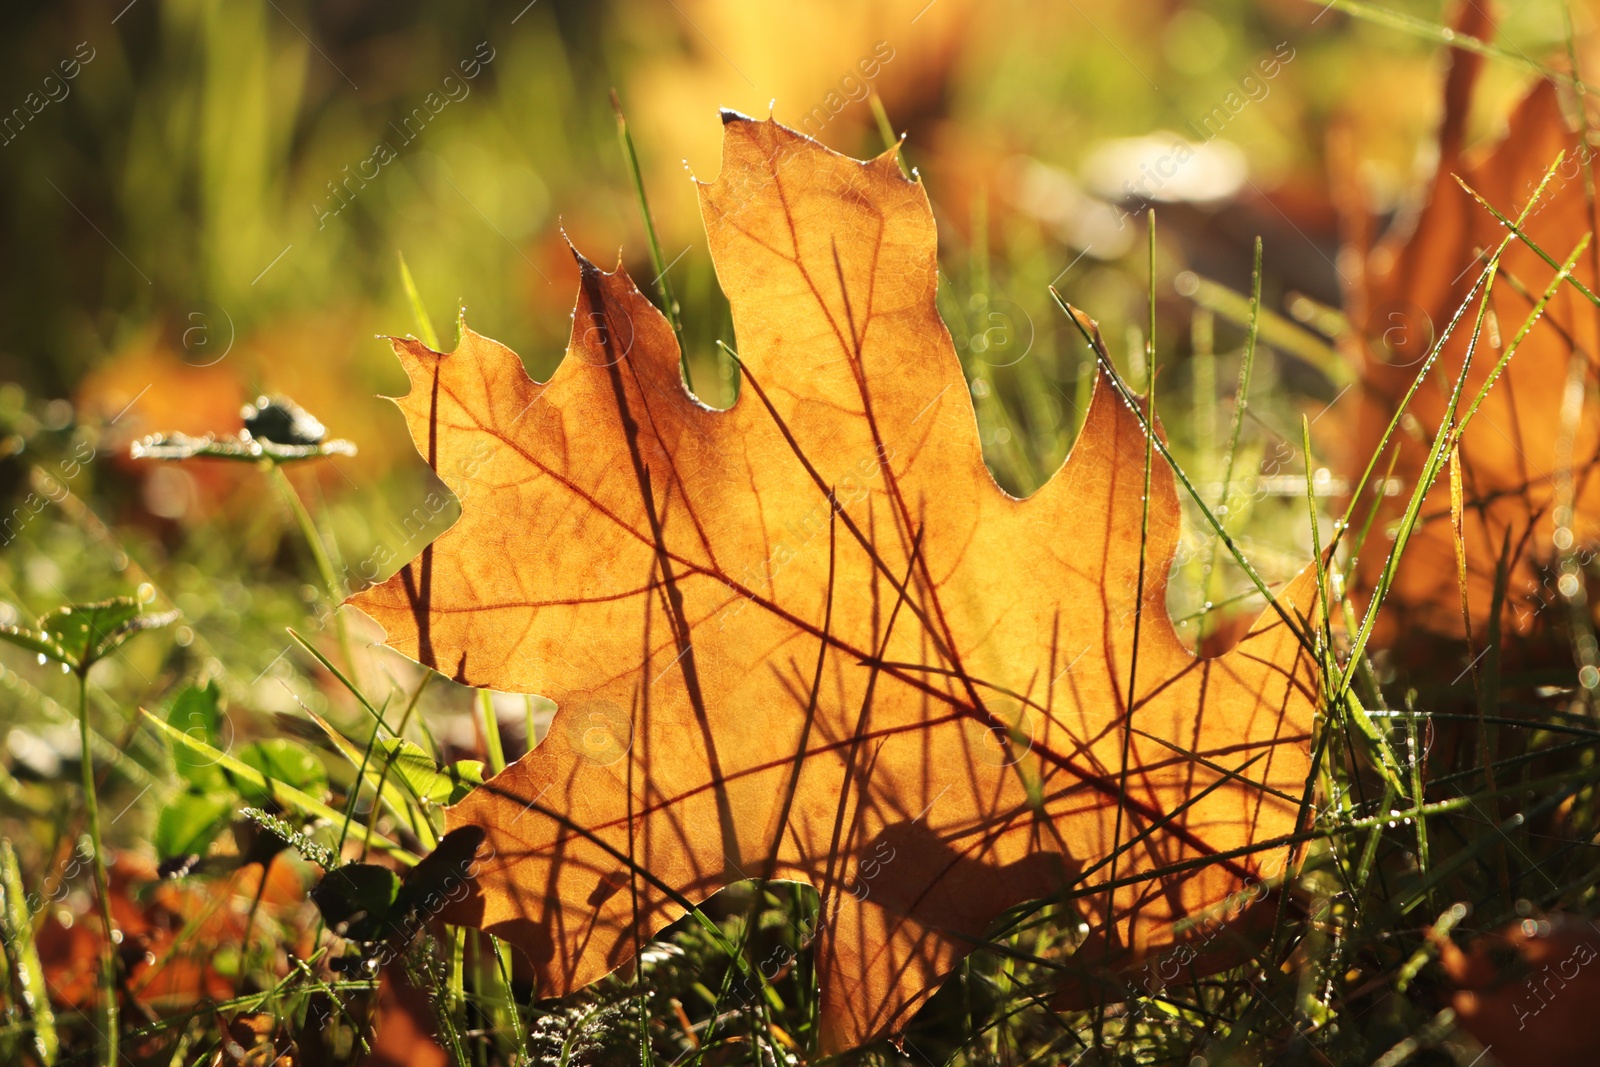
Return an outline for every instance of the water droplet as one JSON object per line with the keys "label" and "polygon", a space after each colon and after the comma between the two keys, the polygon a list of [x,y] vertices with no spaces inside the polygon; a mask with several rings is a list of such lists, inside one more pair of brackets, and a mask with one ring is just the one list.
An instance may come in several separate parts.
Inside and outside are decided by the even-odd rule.
{"label": "water droplet", "polygon": [[38,664],[42,666],[47,663],[47,656],[42,652],[37,655]]}

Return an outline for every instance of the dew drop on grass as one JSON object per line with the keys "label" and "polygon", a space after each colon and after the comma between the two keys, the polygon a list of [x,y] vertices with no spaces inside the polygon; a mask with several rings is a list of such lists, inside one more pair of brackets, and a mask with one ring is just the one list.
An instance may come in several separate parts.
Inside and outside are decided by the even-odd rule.
{"label": "dew drop on grass", "polygon": [[43,653],[39,653],[37,657],[38,664],[42,666],[47,663],[47,656]]}

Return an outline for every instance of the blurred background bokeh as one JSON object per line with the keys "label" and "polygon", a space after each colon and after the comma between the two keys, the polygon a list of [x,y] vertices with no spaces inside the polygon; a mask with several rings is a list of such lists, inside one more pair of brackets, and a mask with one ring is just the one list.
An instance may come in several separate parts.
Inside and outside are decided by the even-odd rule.
{"label": "blurred background bokeh", "polygon": [[[564,349],[577,278],[567,241],[608,268],[617,256],[644,288],[656,276],[610,98],[614,89],[631,127],[700,395],[716,406],[735,400],[737,379],[713,342],[736,343],[707,251],[691,179],[717,173],[721,106],[778,118],[842,152],[867,157],[904,134],[904,160],[924,181],[940,223],[943,311],[968,372],[992,469],[1011,492],[1033,491],[1066,455],[1087,394],[1087,351],[1048,297],[1050,284],[1098,318],[1124,373],[1142,389],[1148,293],[1157,299],[1157,394],[1175,450],[1204,481],[1215,482],[1244,335],[1238,320],[1256,236],[1263,240],[1264,346],[1241,443],[1241,470],[1304,480],[1297,423],[1339,398],[1340,210],[1387,224],[1414,206],[1430,167],[1445,47],[1421,29],[1450,17],[1440,0],[1395,0],[1388,25],[1309,0],[998,0],[786,0],[515,0],[432,4],[362,0],[64,0],[0,8],[0,518],[0,598],[27,612],[133,590],[184,610],[183,624],[95,676],[101,689],[159,693],[165,682],[115,671],[216,674],[254,712],[329,704],[327,680],[286,665],[284,625],[320,630],[331,605],[283,502],[249,464],[137,464],[128,445],[151,432],[236,432],[242,405],[262,392],[290,395],[360,451],[292,469],[347,588],[393,569],[449,524],[455,511],[424,504],[437,488],[383,395],[405,387],[383,335],[419,330],[398,266],[403,255],[447,348],[458,316],[516,349],[536,377],[547,377]],[[1476,108],[1474,137],[1490,135],[1533,73],[1514,60],[1565,52],[1569,5],[1553,0],[1507,4]],[[1298,569],[1309,550],[1302,490],[1292,487],[1235,524],[1256,565],[1272,579]],[[1177,618],[1240,584],[1209,573],[1208,544],[1190,540],[1173,594]],[[1159,210],[1155,278],[1147,272],[1144,211]],[[1314,452],[1336,447],[1337,419],[1313,425]],[[1593,11],[1571,4],[1573,30],[1586,42]],[[22,505],[54,476],[42,512]],[[10,670],[11,693],[35,693],[33,682]],[[463,700],[441,685],[429,701]]]}

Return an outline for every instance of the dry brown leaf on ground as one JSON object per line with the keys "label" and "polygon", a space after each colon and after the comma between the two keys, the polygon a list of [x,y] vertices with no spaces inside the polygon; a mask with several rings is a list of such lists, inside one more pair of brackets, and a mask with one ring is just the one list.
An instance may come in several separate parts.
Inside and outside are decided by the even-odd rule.
{"label": "dry brown leaf on ground", "polygon": [[[1567,123],[1553,83],[1540,80],[1512,112],[1503,138],[1486,152],[1470,155],[1463,148],[1480,56],[1457,50],[1445,87],[1438,173],[1415,226],[1380,243],[1350,280],[1347,303],[1362,372],[1344,466],[1352,483],[1359,477],[1436,341],[1469,294],[1507,230],[1457,183],[1457,175],[1509,218],[1516,218],[1561,152],[1566,156],[1524,227],[1535,243],[1560,262],[1571,254],[1581,236],[1597,230],[1583,186],[1592,151]],[[1527,633],[1547,609],[1560,603],[1557,582],[1562,552],[1600,542],[1600,409],[1594,386],[1600,314],[1572,285],[1563,285],[1519,348],[1464,434],[1461,446],[1470,611],[1478,641],[1486,631],[1502,552],[1509,542],[1510,559],[1502,631]],[[1447,489],[1442,478],[1430,493],[1380,617],[1393,634],[1416,626],[1454,638],[1464,635]],[[1381,483],[1393,449],[1399,448],[1392,491],[1358,560],[1357,588],[1369,592],[1379,580],[1391,542],[1382,531],[1402,514],[1446,409],[1472,333],[1474,306],[1459,324],[1420,388],[1373,477]],[[1557,272],[1521,241],[1514,241],[1506,250],[1461,406],[1475,397]],[[1465,6],[1461,33],[1492,38],[1493,26],[1479,4]],[[1594,291],[1598,249],[1579,259],[1572,276]],[[1360,500],[1356,521],[1364,520],[1373,498]],[[1571,489],[1560,485],[1570,471]]]}
{"label": "dry brown leaf on ground", "polygon": [[451,1060],[437,1040],[437,1023],[433,1004],[428,993],[410,982],[402,965],[396,962],[385,965],[381,971],[376,1002],[373,1013],[370,1052],[361,1060],[361,1067],[447,1067]]}
{"label": "dry brown leaf on ground", "polygon": [[1465,951],[1448,940],[1442,947],[1441,965],[1457,990],[1452,1003],[1463,1028],[1473,1035],[1503,1067],[1543,1067],[1547,1065],[1593,1063],[1600,1048],[1600,1019],[1593,1008],[1600,989],[1600,934],[1591,920],[1557,914],[1545,918],[1524,920],[1504,930],[1479,936]]}
{"label": "dry brown leaf on ground", "polygon": [[399,402],[419,451],[464,502],[458,524],[387,582],[352,599],[386,628],[391,646],[471,686],[549,695],[561,708],[538,748],[449,811],[449,823],[488,831],[471,897],[445,916],[505,936],[533,959],[541,996],[565,994],[630,960],[643,939],[732,881],[765,876],[812,883],[824,901],[815,946],[825,1051],[844,1049],[900,1027],[1007,906],[1119,878],[1111,924],[1104,890],[1077,899],[1085,920],[1136,952],[1172,938],[1172,924],[1283,868],[1287,849],[1246,850],[1294,830],[1306,781],[1317,675],[1292,623],[1312,611],[1316,580],[1303,575],[1232,653],[1198,660],[1179,642],[1165,609],[1166,577],[1180,530],[1173,478],[1158,454],[1149,470],[1140,418],[1101,381],[1076,448],[1052,481],[1025,502],[1004,495],[984,467],[967,384],[936,308],[935,226],[923,187],[903,177],[892,154],[857,163],[775,124],[726,113],[722,174],[699,189],[712,254],[730,303],[746,375],[734,409],[710,411],[684,389],[670,326],[624,273],[605,274],[584,260],[569,353],[548,383],[531,382],[514,352],[465,328],[452,354],[396,340],[412,389]]}
{"label": "dry brown leaf on ground", "polygon": [[[131,852],[114,854],[108,871],[112,916],[121,935],[118,949],[126,975],[125,990],[137,1001],[159,1011],[182,1005],[200,996],[224,1001],[235,994],[238,979],[218,963],[211,945],[239,943],[247,924],[247,911],[263,876],[260,865],[249,865],[206,887],[163,880],[152,861]],[[89,900],[70,898],[72,907],[52,908],[36,933],[40,957],[52,998],[60,1005],[86,1010],[99,996],[97,970],[105,941]],[[260,904],[263,915],[274,914],[304,898],[304,889],[290,863],[272,863]]]}

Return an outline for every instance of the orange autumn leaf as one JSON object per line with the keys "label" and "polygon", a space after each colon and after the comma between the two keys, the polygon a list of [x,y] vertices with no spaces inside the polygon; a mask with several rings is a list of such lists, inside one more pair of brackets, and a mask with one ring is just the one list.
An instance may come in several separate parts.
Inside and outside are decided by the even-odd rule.
{"label": "orange autumn leaf", "polygon": [[382,968],[373,1012],[370,1051],[361,1061],[361,1067],[447,1067],[451,1060],[438,1041],[434,1007],[428,992],[412,984],[400,963],[389,963]]}
{"label": "orange autumn leaf", "polygon": [[1595,1049],[1600,1047],[1600,1020],[1593,1009],[1600,988],[1600,933],[1592,921],[1557,913],[1546,919],[1526,919],[1504,930],[1483,934],[1464,950],[1448,940],[1441,948],[1441,966],[1456,989],[1452,1003],[1461,1026],[1480,1042],[1503,1067],[1535,1067],[1593,1062]]}
{"label": "orange autumn leaf", "polygon": [[530,381],[514,352],[463,327],[454,353],[394,341],[412,388],[399,402],[419,451],[464,503],[459,522],[393,578],[354,597],[398,650],[471,686],[545,694],[560,705],[548,735],[533,751],[449,811],[449,824],[487,831],[470,896],[444,915],[505,937],[531,957],[541,997],[565,994],[627,963],[643,940],[732,881],[759,876],[810,882],[823,898],[814,944],[824,1051],[840,1051],[901,1027],[1003,910],[1022,901],[1077,891],[1082,918],[1133,954],[1173,939],[1173,925],[1282,869],[1288,851],[1246,848],[1294,831],[1307,776],[1317,674],[1296,633],[1315,596],[1314,576],[1303,576],[1228,655],[1198,660],[1180,642],[1165,610],[1166,577],[1180,530],[1173,478],[1158,455],[1150,468],[1140,418],[1101,381],[1076,448],[1052,481],[1026,501],[1006,496],[984,468],[972,404],[948,333],[936,313],[935,224],[922,186],[903,177],[892,154],[857,163],[779,125],[726,113],[722,174],[699,189],[712,254],[731,308],[746,376],[737,406],[714,412],[684,389],[671,327],[628,277],[584,262],[568,356],[547,384]]}
{"label": "orange autumn leaf", "polygon": [[[259,864],[249,865],[208,887],[164,881],[151,861],[130,852],[116,853],[108,871],[112,916],[121,937],[118,948],[125,974],[125,987],[135,1000],[156,1010],[166,1010],[201,996],[224,1001],[236,992],[237,977],[219,968],[213,945],[240,942],[247,926],[247,910],[256,896],[263,872]],[[74,909],[52,908],[37,934],[41,962],[53,998],[61,1005],[86,1010],[99,997],[98,969],[105,942],[93,905],[85,899]],[[267,885],[259,891],[262,914],[273,914],[304,899],[304,888],[292,864],[277,861],[266,871]]]}
{"label": "orange autumn leaf", "polygon": [[[1465,132],[1481,56],[1453,52],[1439,139],[1441,160],[1426,204],[1410,229],[1391,236],[1375,248],[1346,295],[1362,370],[1347,467],[1352,481],[1359,476],[1448,322],[1465,303],[1507,230],[1457,182],[1457,176],[1507,217],[1516,219],[1562,152],[1566,156],[1524,225],[1533,242],[1559,262],[1571,255],[1580,237],[1596,229],[1583,183],[1592,152],[1566,121],[1553,83],[1540,80],[1510,114],[1505,135],[1485,152],[1467,153]],[[1557,581],[1564,552],[1600,542],[1600,480],[1593,477],[1600,454],[1600,408],[1594,385],[1600,313],[1573,285],[1563,284],[1519,347],[1468,426],[1460,445],[1467,610],[1476,641],[1486,634],[1503,554],[1508,568],[1501,631],[1527,633],[1544,613],[1563,614]],[[1391,543],[1382,531],[1401,516],[1442,420],[1470,341],[1478,298],[1473,301],[1423,382],[1373,476],[1380,482],[1397,448],[1391,493],[1380,501],[1379,520],[1358,558],[1357,589],[1372,591],[1379,579]],[[1442,477],[1429,493],[1380,617],[1393,633],[1417,627],[1455,638],[1465,634],[1448,488]],[[1522,241],[1513,241],[1504,252],[1461,406],[1475,398],[1558,272]],[[1464,5],[1460,33],[1489,39],[1494,27],[1480,5]],[[1592,251],[1580,257],[1572,276],[1593,291],[1598,283]],[[1360,500],[1356,520],[1364,519],[1374,498]]]}

